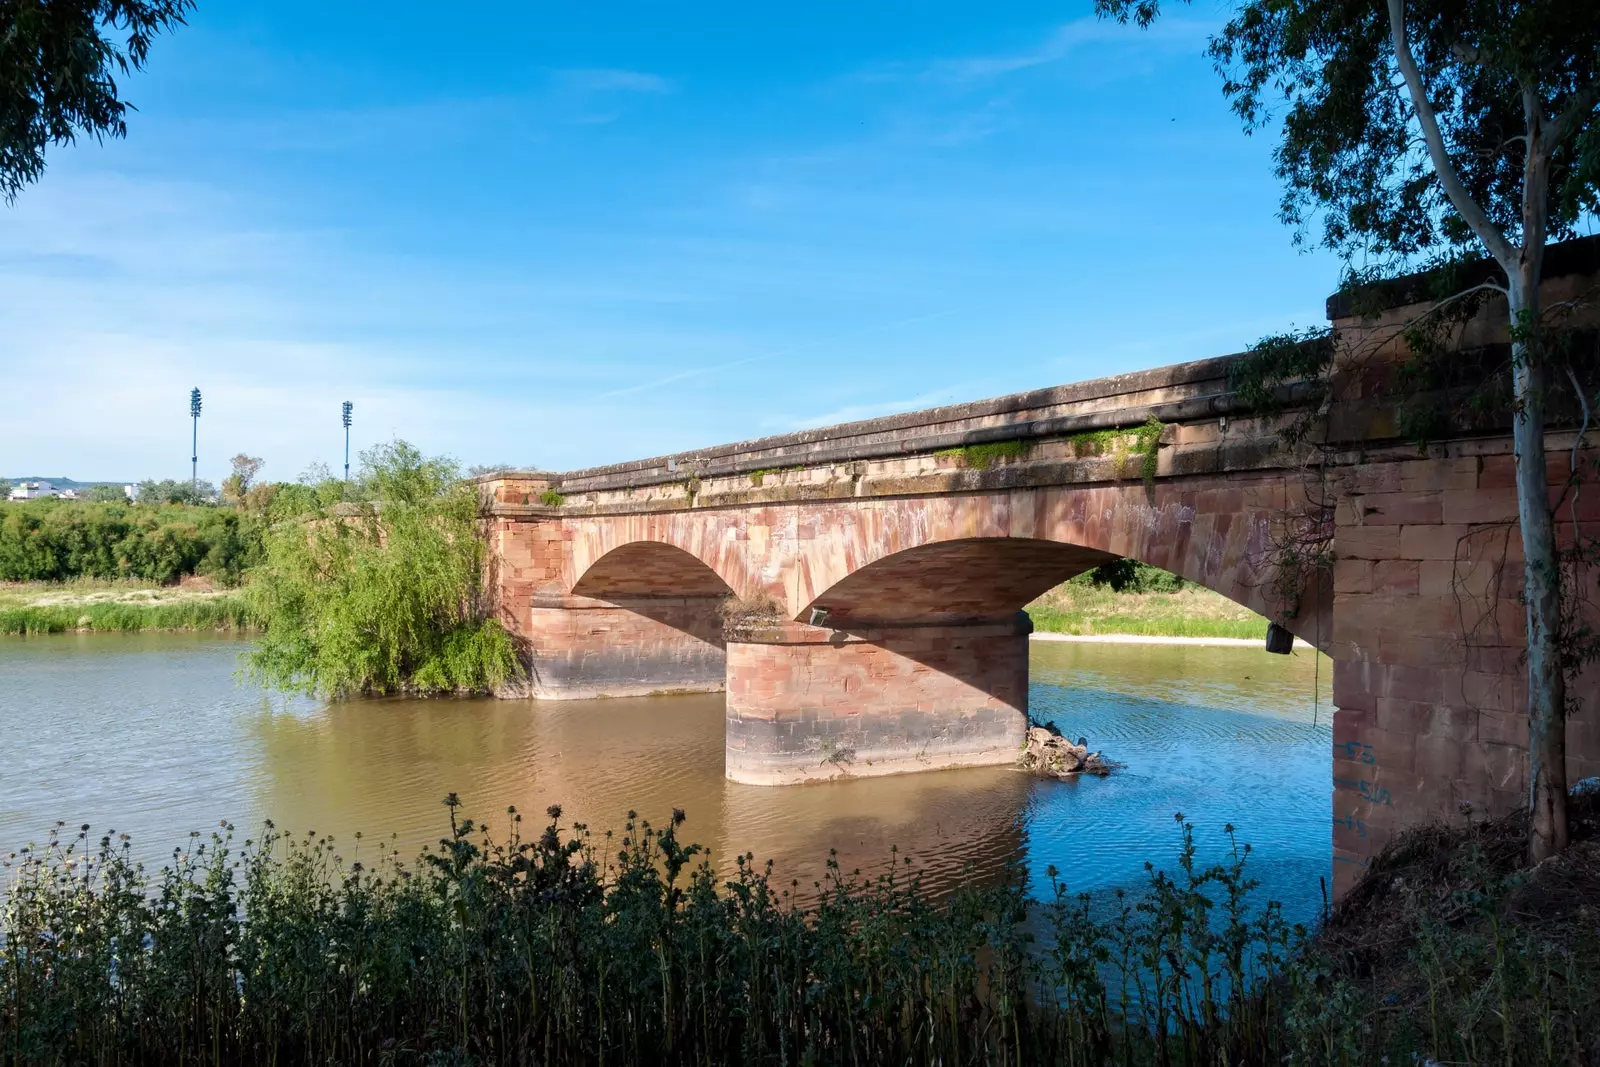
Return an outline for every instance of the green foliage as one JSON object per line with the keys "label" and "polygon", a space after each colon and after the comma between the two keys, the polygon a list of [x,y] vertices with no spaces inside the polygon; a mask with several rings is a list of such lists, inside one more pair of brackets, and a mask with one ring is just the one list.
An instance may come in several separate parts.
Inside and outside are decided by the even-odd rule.
{"label": "green foliage", "polygon": [[936,456],[959,458],[965,466],[979,470],[987,470],[997,462],[1024,457],[1032,446],[1032,441],[1018,439],[974,444],[935,451]]}
{"label": "green foliage", "polygon": [[[1292,407],[1297,415],[1278,431],[1287,444],[1299,444],[1315,428],[1322,403],[1329,396],[1330,384],[1327,375],[1334,355],[1334,334],[1329,328],[1311,328],[1266,337],[1251,345],[1248,351],[1228,368],[1229,387],[1248,410],[1263,415],[1276,414]],[[1299,394],[1290,401],[1287,396],[1287,387],[1297,387]]]}
{"label": "green foliage", "polygon": [[1134,428],[1111,428],[1081,433],[1067,439],[1076,457],[1085,458],[1110,454],[1119,456],[1125,453],[1142,457],[1140,468],[1141,478],[1148,484],[1152,484],[1158,468],[1160,438],[1165,427],[1153,413],[1145,422]]}
{"label": "green foliage", "polygon": [[166,584],[193,573],[207,576],[224,585],[234,585],[261,556],[260,525],[251,517],[223,508],[170,505],[156,506],[75,502],[49,498],[23,502],[0,502],[0,581],[61,581],[80,577],[141,579]]}
{"label": "green foliage", "polygon": [[81,499],[93,503],[126,503],[128,498],[122,486],[117,485],[103,484],[97,484],[88,487],[84,492]]}
{"label": "green foliage", "polygon": [[196,506],[215,503],[218,497],[217,489],[208,481],[146,480],[139,483],[137,489],[137,502],[142,505],[156,506],[170,504]]}
{"label": "green foliage", "polygon": [[548,507],[559,507],[564,503],[565,497],[559,492],[552,488],[547,488],[539,494],[538,499],[541,504]]}
{"label": "green foliage", "polygon": [[1125,558],[1120,558],[1088,571],[1074,580],[1098,586],[1108,587],[1117,592],[1141,593],[1154,592],[1165,593],[1177,591],[1185,586],[1185,580],[1181,576],[1139,561]]}
{"label": "green foliage", "polygon": [[255,622],[244,599],[236,595],[157,604],[109,603],[0,607],[0,635],[31,635],[80,631],[111,632],[216,630],[229,631],[251,629]]}
{"label": "green foliage", "polygon": [[193,4],[186,0],[8,0],[0,5],[0,192],[8,202],[43,174],[46,145],[71,143],[80,132],[98,141],[124,135],[127,105],[118,95],[116,77],[144,67],[152,37],[181,23]]}
{"label": "green foliage", "polygon": [[780,473],[780,470],[776,468],[768,468],[750,472],[749,478],[750,484],[754,487],[761,487],[766,476]]}
{"label": "green foliage", "polygon": [[243,505],[247,499],[256,477],[265,462],[261,459],[240,453],[231,458],[231,474],[224,480],[221,491],[221,500],[237,505]]}
{"label": "green foliage", "polygon": [[1279,1039],[1267,1022],[1279,994],[1263,980],[1294,938],[1273,907],[1252,919],[1242,858],[1210,870],[1197,865],[1187,830],[1177,878],[1153,872],[1148,890],[1103,923],[1059,884],[1039,916],[1044,951],[1033,952],[1019,870],[1009,883],[932,900],[906,863],[865,882],[833,863],[805,909],[745,857],[725,882],[678,833],[682,812],[663,830],[630,819],[618,841],[560,828],[558,807],[544,833],[524,840],[513,808],[508,839],[497,841],[453,812],[450,835],[412,867],[380,850],[346,862],[331,837],[293,840],[269,827],[262,841],[234,849],[230,832],[192,843],[153,879],[129,859],[128,844],[79,836],[21,857],[0,932],[0,1059],[44,1065],[86,1062],[682,1064],[1052,1063],[1149,1062],[1235,1062]]}
{"label": "green foliage", "polygon": [[1149,870],[1144,887],[1106,899],[1072,894],[1050,868],[1045,901],[1029,905],[1019,869],[1002,882],[931,898],[907,860],[868,880],[830,866],[802,901],[743,856],[729,879],[718,879],[698,846],[679,841],[680,811],[663,830],[630,817],[619,839],[561,826],[557,806],[540,835],[525,840],[514,808],[503,840],[458,817],[452,794],[450,835],[412,864],[366,842],[267,832],[237,848],[230,829],[192,842],[155,876],[132,860],[126,836],[90,844],[88,829],[17,856],[0,917],[0,1062],[56,1067],[79,1063],[416,1064],[979,1064],[1144,1065],[1283,1064],[1352,1067],[1383,1063],[1570,1065],[1600,1056],[1600,937],[1583,909],[1596,872],[1573,866],[1540,880],[1484,860],[1481,833],[1430,827],[1400,837],[1316,937],[1286,922],[1249,873],[1250,847],[1233,844],[1216,864],[1201,863],[1192,829],[1179,816],[1176,864]]}
{"label": "green foliage", "polygon": [[[426,458],[402,440],[363,452],[356,501],[322,504],[333,491],[329,485],[288,489],[272,502],[275,520],[266,537],[265,561],[254,572],[247,594],[252,611],[267,629],[249,658],[249,673],[269,685],[339,697],[362,693],[457,693],[493,691],[512,676],[518,665],[510,637],[489,614],[483,587],[484,549],[477,530],[477,494],[447,459]],[[287,518],[286,508],[310,499],[318,506]]]}
{"label": "green foliage", "polygon": [[[1320,0],[1247,0],[1212,42],[1209,50],[1234,109],[1250,132],[1278,124],[1277,172],[1285,187],[1280,214],[1302,236],[1314,219],[1321,222],[1320,241],[1349,260],[1389,269],[1418,257],[1484,249],[1435,174],[1430,154],[1420,148],[1413,105],[1396,63],[1386,3],[1327,3]],[[1550,162],[1543,186],[1526,192],[1549,205],[1548,237],[1575,237],[1584,218],[1600,209],[1600,135],[1595,126],[1600,93],[1600,6],[1589,0],[1407,0],[1404,7],[1409,43],[1439,125],[1443,151],[1464,190],[1502,234],[1522,233],[1528,119],[1537,114]],[[1096,0],[1098,13],[1147,25],[1159,12],[1159,0]]]}

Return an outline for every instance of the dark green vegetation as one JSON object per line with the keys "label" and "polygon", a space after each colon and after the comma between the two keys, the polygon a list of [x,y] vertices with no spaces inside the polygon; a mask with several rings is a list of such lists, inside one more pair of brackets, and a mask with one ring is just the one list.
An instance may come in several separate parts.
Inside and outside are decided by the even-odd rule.
{"label": "dark green vegetation", "polygon": [[109,603],[0,607],[0,635],[32,635],[86,630],[104,632],[131,632],[145,630],[240,630],[253,628],[254,623],[247,604],[239,596],[221,596],[155,604]]}
{"label": "dark green vegetation", "polygon": [[426,458],[403,441],[362,452],[362,474],[346,500],[329,500],[341,484],[285,487],[271,499],[264,561],[253,571],[246,595],[251,613],[266,629],[249,658],[250,673],[271,686],[337,696],[390,693],[484,692],[504,684],[518,668],[511,636],[489,615],[484,586],[484,545],[477,532],[477,493],[448,460]]}
{"label": "dark green vegetation", "polygon": [[124,136],[127,105],[120,97],[116,79],[144,66],[153,36],[180,23],[193,4],[183,0],[0,0],[0,195],[12,202],[24,186],[38,180],[44,171],[46,146],[70,143],[80,132],[96,140]]}
{"label": "dark green vegetation", "polygon": [[1117,593],[1171,593],[1183,589],[1187,583],[1181,576],[1136,560],[1121,558],[1099,566],[1071,580],[1076,583],[1107,587]]}
{"label": "dark green vegetation", "polygon": [[929,899],[908,861],[870,880],[837,869],[798,898],[745,858],[726,882],[678,835],[681,812],[663,830],[630,821],[620,839],[559,827],[560,811],[534,840],[520,838],[515,813],[503,842],[454,814],[451,836],[411,866],[366,842],[267,834],[237,850],[228,833],[192,844],[154,877],[132,862],[124,839],[57,841],[15,859],[0,946],[0,1063],[787,1064],[1378,1064],[1432,1060],[1460,1064],[1576,1065],[1600,1056],[1600,858],[1595,849],[1592,803],[1583,808],[1576,849],[1536,872],[1518,871],[1522,824],[1427,829],[1400,838],[1315,937],[1284,923],[1275,906],[1257,901],[1244,847],[1216,866],[1199,864],[1187,825],[1173,873],[1152,870],[1142,891],[1095,902],[1070,894],[1051,871],[1052,896],[1031,906],[1018,881]]}
{"label": "dark green vegetation", "polygon": [[63,581],[74,578],[135,578],[166,585],[188,575],[202,575],[224,585],[235,585],[261,557],[261,525],[255,517],[241,511],[206,506],[105,504],[47,498],[24,502],[0,502],[0,581]]}

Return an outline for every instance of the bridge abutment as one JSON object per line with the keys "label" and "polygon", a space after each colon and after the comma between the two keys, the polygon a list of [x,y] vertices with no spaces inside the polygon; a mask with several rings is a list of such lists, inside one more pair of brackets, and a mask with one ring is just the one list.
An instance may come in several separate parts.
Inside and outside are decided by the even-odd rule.
{"label": "bridge abutment", "polygon": [[1015,760],[1027,729],[1028,621],[1023,614],[1016,620],[958,625],[902,625],[845,631],[788,623],[733,638],[727,644],[726,777],[747,784],[776,785],[947,768],[1005,764]]}
{"label": "bridge abutment", "polygon": [[572,699],[633,696],[677,692],[717,692],[724,687],[725,659],[720,597],[638,597],[599,601],[579,596],[536,601],[529,610],[526,637],[529,650],[527,695],[545,699]]}

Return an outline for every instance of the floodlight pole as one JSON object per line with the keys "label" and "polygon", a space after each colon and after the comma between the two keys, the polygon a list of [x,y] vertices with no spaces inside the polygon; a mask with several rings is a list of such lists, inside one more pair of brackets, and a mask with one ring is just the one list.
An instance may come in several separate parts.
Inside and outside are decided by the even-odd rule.
{"label": "floodlight pole", "polygon": [[347,400],[342,403],[342,422],[345,432],[344,481],[349,483],[349,456],[350,432],[353,403]]}
{"label": "floodlight pole", "polygon": [[192,461],[191,490],[197,489],[197,436],[198,420],[201,413],[202,399],[200,390],[196,387],[192,389],[190,396],[190,411],[193,425],[192,440]]}

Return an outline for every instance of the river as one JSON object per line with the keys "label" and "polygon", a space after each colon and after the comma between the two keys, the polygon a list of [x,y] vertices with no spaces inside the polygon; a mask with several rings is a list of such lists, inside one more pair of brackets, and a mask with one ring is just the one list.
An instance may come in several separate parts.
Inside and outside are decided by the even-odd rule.
{"label": "river", "polygon": [[1141,884],[1146,860],[1170,866],[1178,848],[1177,812],[1195,824],[1203,855],[1220,855],[1227,823],[1253,846],[1252,871],[1293,920],[1316,916],[1330,869],[1331,712],[1329,664],[1305,651],[1277,657],[1255,648],[1033,642],[1032,712],[1126,765],[1107,780],[1043,781],[1006,768],[958,770],[783,788],[747,787],[723,778],[723,705],[716,695],[563,702],[386,699],[328,703],[264,692],[236,678],[243,641],[210,635],[110,634],[0,639],[0,856],[44,837],[56,821],[131,834],[140,853],[153,860],[228,819],[247,837],[268,817],[284,829],[334,834],[349,859],[389,838],[408,856],[449,828],[442,797],[457,792],[467,813],[501,829],[513,804],[539,829],[549,804],[563,805],[562,823],[619,830],[630,808],[659,823],[677,806],[689,814],[684,836],[708,846],[719,868],[749,851],[805,886],[821,875],[830,848],[847,870],[880,871],[896,845],[938,890],[967,877],[994,878],[1011,863],[1024,863],[1038,892],[1052,864],[1074,890],[1098,892]]}

